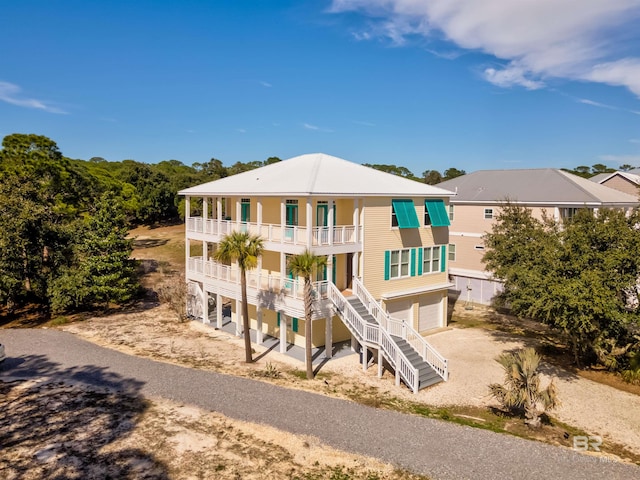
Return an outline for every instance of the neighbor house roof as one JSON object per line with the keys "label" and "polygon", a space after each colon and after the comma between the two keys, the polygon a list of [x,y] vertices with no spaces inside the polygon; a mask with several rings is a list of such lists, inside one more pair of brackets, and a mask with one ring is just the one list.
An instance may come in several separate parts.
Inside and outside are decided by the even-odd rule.
{"label": "neighbor house roof", "polygon": [[631,182],[636,184],[640,184],[640,170],[636,169],[636,173],[632,173],[632,171],[618,171],[609,173],[605,173],[599,174],[589,178],[590,181],[601,184],[615,176],[619,176]]}
{"label": "neighbor house roof", "polygon": [[483,170],[455,178],[441,183],[436,186],[457,192],[452,203],[494,203],[508,200],[517,203],[548,205],[613,205],[628,206],[637,205],[638,200],[633,196],[558,169],[541,169]]}
{"label": "neighbor house roof", "polygon": [[319,153],[298,156],[259,168],[182,190],[178,194],[191,196],[208,195],[308,196],[403,196],[446,197],[454,195],[450,191],[394,175],[332,156]]}

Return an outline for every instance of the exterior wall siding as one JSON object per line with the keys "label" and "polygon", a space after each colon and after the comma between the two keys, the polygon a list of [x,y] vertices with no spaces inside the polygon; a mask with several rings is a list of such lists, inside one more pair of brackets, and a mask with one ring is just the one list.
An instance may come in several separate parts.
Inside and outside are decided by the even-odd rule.
{"label": "exterior wall siding", "polygon": [[637,197],[640,193],[639,186],[633,182],[619,175],[614,176],[601,184],[606,186],[617,190]]}

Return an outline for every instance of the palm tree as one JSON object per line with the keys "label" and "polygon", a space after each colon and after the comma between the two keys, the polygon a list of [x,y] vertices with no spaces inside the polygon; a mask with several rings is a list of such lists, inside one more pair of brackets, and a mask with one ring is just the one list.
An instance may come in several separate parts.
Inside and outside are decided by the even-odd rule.
{"label": "palm tree", "polygon": [[222,238],[214,254],[214,258],[218,261],[223,262],[237,262],[241,273],[241,284],[242,310],[246,363],[252,363],[252,356],[247,298],[246,271],[256,267],[258,257],[262,255],[264,248],[262,237],[239,231],[233,231]]}
{"label": "palm tree", "polygon": [[304,296],[305,318],[305,355],[307,379],[314,379],[311,351],[312,345],[312,310],[313,302],[311,276],[319,269],[326,265],[326,257],[317,256],[307,249],[301,254],[289,257],[288,266],[289,271],[295,276],[300,276],[304,278]]}
{"label": "palm tree", "polygon": [[553,379],[544,390],[540,390],[540,375],[538,371],[540,358],[533,348],[528,348],[511,353],[504,354],[496,359],[503,367],[505,372],[505,385],[491,384],[489,388],[493,396],[497,398],[504,408],[512,411],[525,412],[525,423],[532,427],[539,427],[541,423],[540,416],[546,411],[554,408],[560,404]]}

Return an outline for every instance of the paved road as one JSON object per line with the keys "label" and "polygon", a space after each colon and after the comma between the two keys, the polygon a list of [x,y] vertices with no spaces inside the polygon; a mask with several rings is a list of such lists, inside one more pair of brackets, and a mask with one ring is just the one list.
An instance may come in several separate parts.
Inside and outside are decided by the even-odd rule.
{"label": "paved road", "polygon": [[336,448],[374,457],[438,479],[625,479],[640,478],[640,467],[608,462],[569,450],[486,431],[435,420],[370,408],[350,402],[296,390],[287,389],[252,380],[180,367],[127,355],[91,344],[70,334],[53,330],[0,330],[0,342],[6,345],[8,357],[0,373],[0,379],[13,376],[71,380],[193,404],[238,419],[271,425],[279,429],[297,434],[311,435]]}

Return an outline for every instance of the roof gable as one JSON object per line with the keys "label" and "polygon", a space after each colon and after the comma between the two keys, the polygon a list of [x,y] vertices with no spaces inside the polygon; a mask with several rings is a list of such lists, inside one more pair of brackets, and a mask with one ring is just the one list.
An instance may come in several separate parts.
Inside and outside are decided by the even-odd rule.
{"label": "roof gable", "polygon": [[182,190],[179,195],[240,195],[245,194],[270,196],[407,196],[447,197],[454,195],[450,191],[397,176],[326,154],[318,153],[298,156],[249,171]]}

